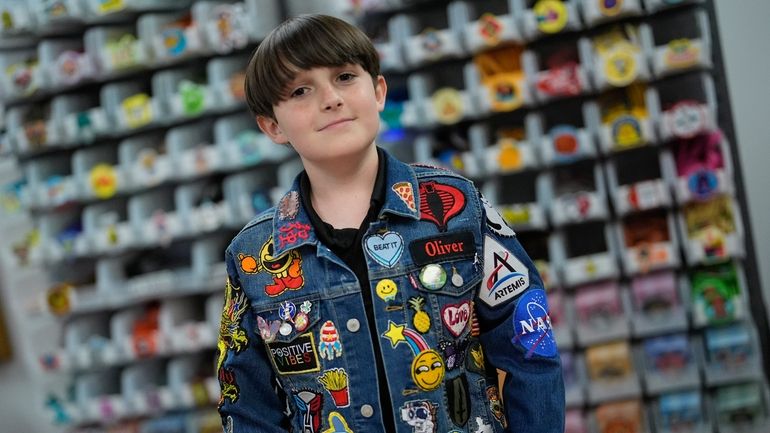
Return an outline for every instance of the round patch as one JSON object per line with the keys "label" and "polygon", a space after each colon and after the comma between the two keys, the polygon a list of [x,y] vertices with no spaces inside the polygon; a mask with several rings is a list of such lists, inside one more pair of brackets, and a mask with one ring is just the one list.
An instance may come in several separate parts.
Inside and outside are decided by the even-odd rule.
{"label": "round patch", "polygon": [[599,9],[603,16],[612,17],[619,15],[623,8],[623,0],[599,0],[598,3]]}
{"label": "round patch", "polygon": [[503,29],[503,26],[499,19],[493,14],[486,12],[479,19],[479,34],[487,45],[492,46],[497,45],[500,41],[500,35]]}
{"label": "round patch", "polygon": [[545,33],[556,33],[564,29],[566,25],[568,16],[568,12],[564,4],[559,0],[540,0],[534,5],[533,10],[537,24],[539,30]]}
{"label": "round patch", "polygon": [[623,87],[630,84],[636,79],[638,70],[635,48],[630,44],[623,43],[621,44],[616,44],[614,48],[605,55],[605,73],[606,81],[611,85],[618,87]]}
{"label": "round patch", "polygon": [[419,276],[419,278],[424,287],[430,290],[438,290],[445,286],[447,278],[446,272],[442,266],[437,264],[428,264],[421,269]]}
{"label": "round patch", "polygon": [[463,116],[464,107],[460,92],[456,89],[447,87],[437,90],[432,96],[432,105],[436,119],[443,124],[450,124],[458,122]]}
{"label": "round patch", "polygon": [[686,100],[677,103],[669,110],[666,119],[667,123],[672,134],[678,137],[687,139],[693,137],[708,126],[708,113],[706,108],[696,101]]}
{"label": "round patch", "polygon": [[302,332],[303,331],[307,328],[309,321],[308,315],[304,312],[299,312],[294,319],[294,324],[295,328],[298,332]]}
{"label": "round patch", "polygon": [[117,187],[117,175],[114,167],[108,164],[97,164],[91,171],[89,177],[93,193],[97,198],[104,199],[110,198],[116,193]]}
{"label": "round patch", "polygon": [[527,350],[526,358],[536,354],[550,358],[557,354],[557,348],[553,333],[545,291],[541,289],[532,289],[525,292],[518,301],[513,318],[514,336],[511,343],[520,345]]}
{"label": "round patch", "polygon": [[396,284],[393,280],[389,279],[383,279],[376,284],[375,290],[377,295],[384,301],[388,302],[394,299],[398,291]]}

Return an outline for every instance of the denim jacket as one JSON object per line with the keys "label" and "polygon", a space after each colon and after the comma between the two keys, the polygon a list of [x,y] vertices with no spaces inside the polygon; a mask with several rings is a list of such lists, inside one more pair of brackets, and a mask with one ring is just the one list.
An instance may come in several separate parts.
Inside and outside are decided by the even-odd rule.
{"label": "denim jacket", "polygon": [[[228,275],[218,348],[217,371],[222,393],[219,409],[226,432],[383,433],[382,417],[393,416],[398,433],[514,432],[521,433],[562,433],[564,428],[564,384],[541,277],[509,227],[466,178],[440,168],[405,164],[387,154],[386,198],[377,220],[371,223],[363,239],[370,284],[374,306],[373,314],[386,376],[379,378],[359,281],[343,261],[317,240],[299,197],[297,180],[276,207],[257,215],[233,240],[225,252]],[[394,414],[380,412],[378,386],[388,385]],[[504,372],[502,392],[498,392],[498,370]]]}

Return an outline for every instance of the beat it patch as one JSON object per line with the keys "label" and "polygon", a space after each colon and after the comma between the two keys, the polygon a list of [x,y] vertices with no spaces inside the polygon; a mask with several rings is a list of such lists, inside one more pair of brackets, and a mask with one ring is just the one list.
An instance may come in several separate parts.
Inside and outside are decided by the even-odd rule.
{"label": "beat it patch", "polygon": [[295,374],[320,371],[320,365],[312,333],[307,333],[299,336],[290,342],[282,342],[276,341],[267,344],[270,356],[277,371],[282,374]]}

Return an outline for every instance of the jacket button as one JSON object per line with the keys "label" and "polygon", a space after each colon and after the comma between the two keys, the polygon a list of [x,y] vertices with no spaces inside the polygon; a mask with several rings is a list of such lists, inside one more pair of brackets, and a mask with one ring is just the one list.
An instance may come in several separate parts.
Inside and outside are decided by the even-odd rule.
{"label": "jacket button", "polygon": [[374,411],[373,407],[371,405],[365,404],[360,408],[361,415],[367,418],[371,417],[373,415]]}
{"label": "jacket button", "polygon": [[356,333],[360,328],[360,323],[358,319],[353,318],[348,320],[346,324],[348,331]]}

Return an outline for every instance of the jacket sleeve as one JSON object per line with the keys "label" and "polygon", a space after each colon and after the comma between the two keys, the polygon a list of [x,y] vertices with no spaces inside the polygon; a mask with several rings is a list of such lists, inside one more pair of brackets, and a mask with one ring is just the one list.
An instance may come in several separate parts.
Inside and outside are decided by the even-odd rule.
{"label": "jacket sleeve", "polygon": [[480,338],[487,362],[493,367],[506,373],[501,393],[507,421],[506,432],[527,433],[551,433],[564,431],[565,394],[560,360],[551,326],[545,290],[542,280],[535,267],[512,231],[497,212],[485,199],[481,197],[484,209],[482,222],[483,244],[483,280],[474,301],[474,307],[480,326]]}
{"label": "jacket sleeve", "polygon": [[242,288],[233,257],[229,249],[225,255],[228,278],[226,284],[224,303],[217,346],[217,375],[221,390],[221,395],[218,407],[225,433],[289,432],[288,405],[284,392],[280,388],[272,370],[265,347],[259,335],[256,316],[250,305],[250,301]]}

